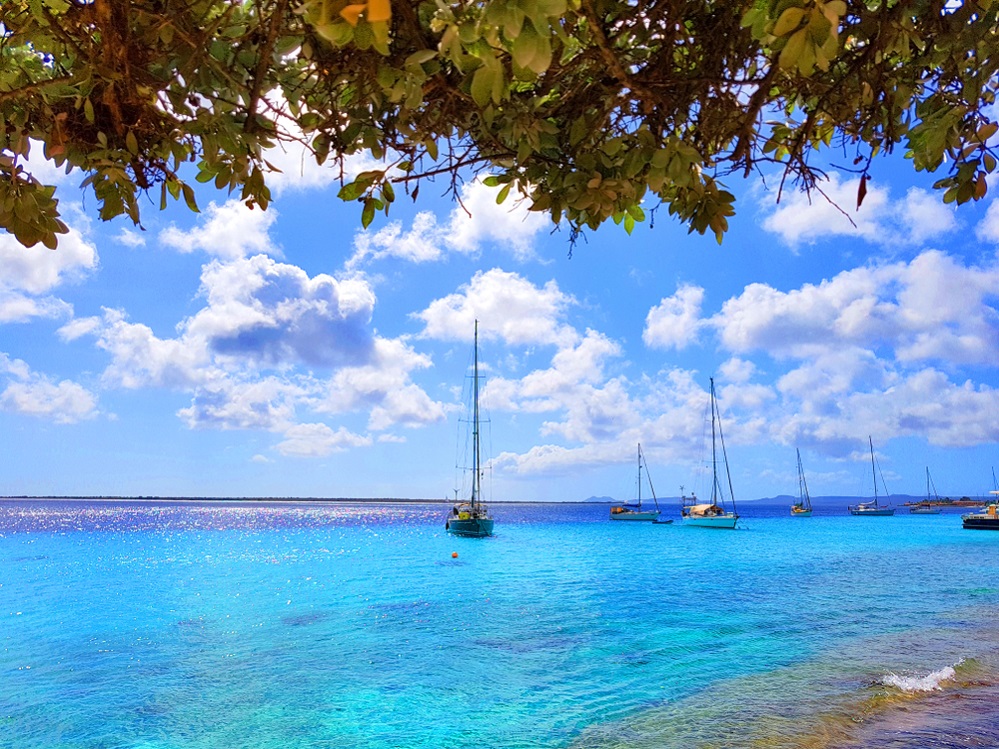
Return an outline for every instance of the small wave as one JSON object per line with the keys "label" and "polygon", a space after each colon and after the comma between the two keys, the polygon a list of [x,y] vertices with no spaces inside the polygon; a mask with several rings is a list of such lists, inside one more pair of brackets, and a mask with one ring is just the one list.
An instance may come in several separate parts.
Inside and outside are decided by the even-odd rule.
{"label": "small wave", "polygon": [[892,687],[908,693],[937,691],[942,689],[941,683],[955,678],[956,674],[954,667],[948,666],[924,676],[904,675],[889,673],[876,682],[883,686]]}

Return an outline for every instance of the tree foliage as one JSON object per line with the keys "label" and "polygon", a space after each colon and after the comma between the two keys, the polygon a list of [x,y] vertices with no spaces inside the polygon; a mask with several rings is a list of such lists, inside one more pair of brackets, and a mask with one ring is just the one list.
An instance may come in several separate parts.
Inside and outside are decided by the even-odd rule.
{"label": "tree foliage", "polygon": [[268,206],[267,151],[282,141],[301,141],[319,162],[341,167],[350,154],[370,151],[384,167],[345,179],[339,197],[360,202],[364,226],[404,191],[415,197],[423,180],[445,174],[452,190],[468,175],[485,172],[503,200],[518,195],[574,232],[613,219],[630,231],[648,207],[663,206],[692,230],[722,238],[735,204],[723,181],[758,171],[808,189],[817,186],[817,151],[836,147],[845,167],[867,177],[872,158],[902,145],[916,170],[939,171],[943,200],[961,203],[983,197],[997,157],[989,145],[999,66],[996,1],[908,0],[465,0],[3,0],[0,17],[0,224],[25,244],[55,247],[62,225],[54,188],[40,183],[25,166],[29,149],[41,147],[47,160],[79,171],[104,220],[123,214],[140,223],[140,198],[150,191],[164,207],[172,198],[198,210],[189,178],[237,193],[250,205]]}

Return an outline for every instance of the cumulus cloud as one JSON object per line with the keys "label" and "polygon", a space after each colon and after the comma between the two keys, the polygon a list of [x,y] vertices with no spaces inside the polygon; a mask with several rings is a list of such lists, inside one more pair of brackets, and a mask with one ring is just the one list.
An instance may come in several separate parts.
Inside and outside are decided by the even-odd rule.
{"label": "cumulus cloud", "polygon": [[147,387],[189,388],[201,384],[212,377],[209,354],[202,342],[183,339],[160,339],[147,325],[130,322],[121,310],[106,309],[99,325],[90,330],[96,334],[98,347],[108,352],[113,359],[103,374],[104,384],[132,389]]}
{"label": "cumulus cloud", "polygon": [[443,241],[434,214],[427,212],[419,212],[414,219],[412,227],[409,231],[404,231],[401,222],[394,222],[375,232],[362,232],[355,236],[355,252],[345,265],[349,269],[353,269],[364,263],[391,257],[415,263],[429,262],[439,260],[443,255]]}
{"label": "cumulus cloud", "polygon": [[918,188],[911,188],[901,201],[892,201],[889,192],[872,181],[868,182],[866,195],[860,208],[856,207],[860,178],[843,180],[834,172],[809,195],[803,192],[785,193],[781,203],[771,208],[762,225],[766,230],[776,234],[788,245],[808,244],[835,236],[858,237],[875,244],[922,244],[953,230],[957,226],[953,209],[943,204],[938,197]]}
{"label": "cumulus cloud", "polygon": [[985,267],[965,266],[941,251],[924,252],[908,263],[902,262],[848,270],[817,285],[808,284],[786,293],[763,284],[749,284],[741,295],[725,302],[720,313],[710,320],[726,349],[738,353],[762,351],[778,357],[802,358],[826,352],[830,347],[888,348],[891,357],[903,362],[939,360],[962,364],[983,364],[999,360],[999,316],[993,302],[999,295],[999,263]]}
{"label": "cumulus cloud", "polygon": [[976,236],[983,241],[990,242],[999,245],[999,199],[993,199],[987,210],[983,219],[976,228]]}
{"label": "cumulus cloud", "polygon": [[[0,234],[0,264],[3,268],[3,273],[0,277],[0,297],[12,300],[34,297],[50,292],[63,284],[79,281],[96,268],[98,263],[97,249],[86,237],[90,224],[71,204],[65,214],[70,227],[69,233],[60,237],[58,250],[54,251],[39,245],[24,247],[9,233]],[[52,311],[52,306],[60,304],[55,300],[35,300],[43,316]],[[84,227],[82,231],[74,226]]]}
{"label": "cumulus cloud", "polygon": [[343,426],[335,431],[325,424],[319,423],[297,424],[285,432],[285,439],[277,445],[277,449],[282,455],[307,458],[325,457],[335,452],[341,452],[352,447],[366,446],[371,444],[371,438],[352,433]]}
{"label": "cumulus cloud", "polygon": [[412,347],[400,340],[376,339],[371,360],[367,365],[341,368],[329,381],[324,393],[315,405],[317,412],[335,414],[347,413],[364,409],[369,411],[369,428],[375,431],[385,430],[395,425],[414,426],[436,422],[445,418],[444,406],[431,398],[411,381],[412,372],[431,367],[430,358],[415,351]]}
{"label": "cumulus cloud", "polygon": [[469,255],[478,253],[486,244],[511,253],[517,260],[524,261],[533,257],[535,237],[548,225],[545,215],[528,211],[525,203],[509,198],[502,204],[495,203],[498,189],[486,186],[478,179],[462,187],[458,205],[452,209],[447,220],[441,223],[432,212],[419,212],[408,232],[400,222],[394,222],[376,232],[359,232],[355,238],[355,252],[345,265],[349,270],[388,257],[416,263],[439,261],[448,252]]}
{"label": "cumulus cloud", "polygon": [[49,296],[41,297],[35,297],[21,293],[0,289],[0,323],[22,323],[37,318],[58,319],[72,316],[72,306],[61,299]]}
{"label": "cumulus cloud", "polygon": [[295,423],[296,402],[312,394],[313,389],[296,382],[273,376],[255,380],[242,380],[237,376],[228,376],[195,390],[191,406],[179,411],[178,415],[189,428],[240,429],[260,429],[270,431],[287,429]]}
{"label": "cumulus cloud", "polygon": [[519,259],[526,259],[533,256],[533,238],[549,224],[545,214],[527,211],[527,202],[517,200],[515,191],[501,204],[496,203],[498,188],[485,186],[480,178],[463,187],[459,206],[451,212],[446,233],[448,245],[460,252],[476,252],[486,241],[507,248]]}
{"label": "cumulus cloud", "polygon": [[272,244],[268,231],[279,216],[273,206],[265,211],[259,208],[250,209],[240,200],[230,200],[220,206],[212,201],[199,218],[197,226],[187,231],[171,226],[159,233],[160,242],[183,253],[190,253],[200,250],[211,256],[231,260],[260,253],[280,256],[280,250]]}
{"label": "cumulus cloud", "polygon": [[191,393],[191,404],[177,412],[182,422],[191,429],[254,429],[285,433],[282,451],[298,455],[325,454],[332,448],[369,445],[371,438],[345,439],[340,431],[334,441],[317,438],[317,429],[287,438],[306,412],[335,417],[362,409],[369,413],[369,428],[374,431],[425,424],[444,418],[444,408],[412,381],[412,372],[429,367],[431,360],[402,341],[379,338],[370,327],[375,296],[363,278],[338,279],[322,274],[311,277],[299,268],[259,255],[207,263],[202,272],[203,308],[177,325],[175,336],[162,337],[146,325],[130,322],[122,311],[106,309],[101,318],[85,318],[68,323],[58,332],[65,341],[94,334],[98,346],[112,356],[102,378],[106,385],[125,388],[160,387]]}
{"label": "cumulus cloud", "polygon": [[573,297],[562,292],[555,281],[550,281],[542,287],[538,287],[519,275],[495,268],[488,271],[477,273],[459,292],[434,301],[424,310],[413,315],[425,323],[422,337],[446,340],[471,341],[475,319],[480,320],[479,335],[488,338],[500,338],[509,344],[518,345],[544,344],[561,345],[572,342],[576,334],[563,323],[567,310],[577,302]]}
{"label": "cumulus cloud", "polygon": [[97,399],[94,394],[78,383],[65,379],[58,382],[43,374],[33,372],[23,360],[12,360],[8,355],[0,353],[0,379],[3,389],[0,393],[0,409],[51,420],[57,423],[68,424],[95,417],[97,413]]}
{"label": "cumulus cloud", "polygon": [[223,263],[216,261],[205,266],[202,275],[202,290],[209,304],[184,324],[186,336],[203,342],[211,352],[220,356],[231,356],[269,366],[296,363],[325,368],[363,363],[371,356],[372,334],[369,328],[375,297],[369,285],[361,279],[338,280],[323,273],[312,277],[296,266],[278,263],[263,255]]}
{"label": "cumulus cloud", "polygon": [[647,346],[654,348],[673,348],[680,350],[697,341],[698,333],[704,322],[699,318],[704,297],[704,289],[693,285],[682,285],[674,295],[663,299],[660,304],[652,308],[647,315],[643,338]]}

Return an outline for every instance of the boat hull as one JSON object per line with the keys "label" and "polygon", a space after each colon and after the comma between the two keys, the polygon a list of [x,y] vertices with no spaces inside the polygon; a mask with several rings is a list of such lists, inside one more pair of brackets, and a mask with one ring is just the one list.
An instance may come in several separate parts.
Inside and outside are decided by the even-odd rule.
{"label": "boat hull", "polygon": [[809,509],[805,510],[797,509],[793,507],[790,512],[792,517],[812,517],[812,510]]}
{"label": "boat hull", "polygon": [[494,520],[490,518],[480,517],[478,518],[461,519],[453,518],[449,519],[446,523],[446,531],[452,535],[468,537],[485,537],[493,535]]}
{"label": "boat hull", "polygon": [[999,518],[978,518],[965,516],[963,519],[963,529],[995,530],[999,531]]}
{"label": "boat hull", "polygon": [[993,504],[979,511],[962,515],[963,528],[968,529],[993,530],[999,530],[999,505]]}
{"label": "boat hull", "polygon": [[909,510],[910,514],[915,514],[936,515],[941,514],[941,510],[938,508],[913,508]]}
{"label": "boat hull", "polygon": [[659,511],[625,511],[610,514],[610,519],[614,521],[656,521],[660,514]]}
{"label": "boat hull", "polygon": [[684,516],[682,519],[684,525],[699,527],[723,529],[735,529],[738,518],[737,514],[727,513],[722,515],[706,516]]}
{"label": "boat hull", "polygon": [[851,507],[850,510],[851,515],[858,516],[893,516],[895,512],[894,508],[876,508]]}

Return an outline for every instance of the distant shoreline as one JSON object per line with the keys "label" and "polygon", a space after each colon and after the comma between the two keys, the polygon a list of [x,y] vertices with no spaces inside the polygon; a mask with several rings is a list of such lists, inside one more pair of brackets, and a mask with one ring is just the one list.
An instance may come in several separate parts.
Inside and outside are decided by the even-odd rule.
{"label": "distant shoreline", "polygon": [[[454,502],[454,498],[343,497],[218,497],[137,495],[133,496],[91,495],[2,495],[0,501],[158,502],[179,503],[261,504],[270,503],[297,504],[436,504],[446,505]],[[927,505],[938,507],[978,507],[989,500],[964,498],[957,500],[928,501],[908,495],[896,495],[893,499],[897,506]],[[598,499],[555,501],[517,500],[490,500],[488,504],[507,505],[544,505],[549,504],[572,505],[615,505],[621,501],[603,497]],[[816,504],[850,504],[871,499],[863,497],[830,496],[811,497]],[[738,501],[744,503],[782,504],[796,500],[789,495]],[[679,502],[680,497],[658,498],[664,504]]]}

